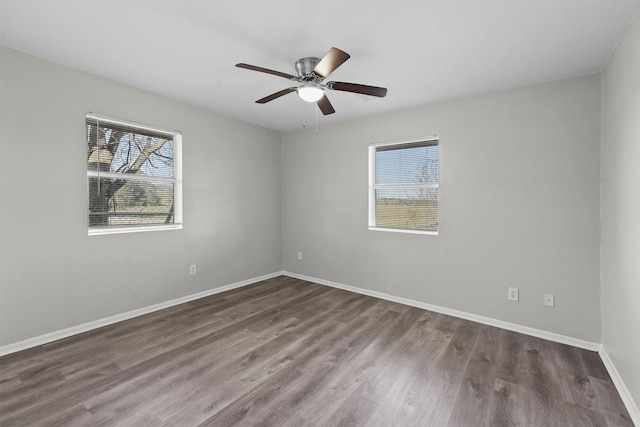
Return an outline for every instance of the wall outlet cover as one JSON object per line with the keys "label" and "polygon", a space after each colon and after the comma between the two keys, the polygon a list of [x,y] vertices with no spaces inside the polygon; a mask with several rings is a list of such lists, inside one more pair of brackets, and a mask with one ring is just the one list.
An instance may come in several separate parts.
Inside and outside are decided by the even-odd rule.
{"label": "wall outlet cover", "polygon": [[544,300],[543,304],[546,306],[551,307],[555,307],[555,298],[553,294],[544,294]]}

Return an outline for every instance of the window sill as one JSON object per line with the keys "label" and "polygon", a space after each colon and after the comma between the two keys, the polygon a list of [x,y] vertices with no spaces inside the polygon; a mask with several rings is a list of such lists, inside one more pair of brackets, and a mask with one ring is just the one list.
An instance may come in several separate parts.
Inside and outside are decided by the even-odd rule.
{"label": "window sill", "polygon": [[410,234],[434,235],[439,235],[439,231],[427,231],[410,229],[390,228],[378,227],[372,226],[368,226],[369,230],[375,231],[392,232]]}
{"label": "window sill", "polygon": [[153,226],[137,227],[108,228],[88,229],[88,236],[103,235],[115,234],[134,233],[140,232],[159,231],[163,231],[183,229],[182,224],[178,224],[174,225]]}

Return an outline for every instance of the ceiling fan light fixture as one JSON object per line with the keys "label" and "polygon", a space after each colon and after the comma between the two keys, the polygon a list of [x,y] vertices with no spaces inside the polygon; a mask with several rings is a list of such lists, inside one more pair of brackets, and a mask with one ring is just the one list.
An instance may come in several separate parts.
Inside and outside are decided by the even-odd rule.
{"label": "ceiling fan light fixture", "polygon": [[324,116],[335,113],[335,110],[325,93],[327,89],[335,91],[350,92],[357,94],[382,98],[386,96],[387,89],[383,87],[378,87],[346,82],[331,81],[326,83],[322,83],[328,76],[350,58],[349,54],[333,46],[322,58],[306,57],[299,59],[295,64],[297,76],[245,63],[237,63],[236,67],[273,75],[297,82],[300,86],[292,86],[276,92],[255,101],[259,104],[265,104],[295,91],[303,101],[316,104]]}
{"label": "ceiling fan light fixture", "polygon": [[297,93],[301,99],[307,102],[316,102],[320,100],[324,95],[324,89],[316,84],[305,84],[297,89]]}

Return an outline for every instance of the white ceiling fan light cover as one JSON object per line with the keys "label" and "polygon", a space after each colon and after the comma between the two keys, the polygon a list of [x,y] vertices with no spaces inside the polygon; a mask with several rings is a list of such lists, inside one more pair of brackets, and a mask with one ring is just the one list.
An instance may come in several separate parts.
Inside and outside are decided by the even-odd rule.
{"label": "white ceiling fan light cover", "polygon": [[297,89],[298,94],[301,99],[307,102],[316,102],[320,100],[324,95],[324,89],[316,84],[304,84]]}

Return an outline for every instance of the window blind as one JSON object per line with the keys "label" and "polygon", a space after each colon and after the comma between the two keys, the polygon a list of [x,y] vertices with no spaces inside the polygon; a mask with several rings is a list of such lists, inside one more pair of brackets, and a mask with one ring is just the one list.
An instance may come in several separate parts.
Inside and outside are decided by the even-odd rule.
{"label": "window blind", "polygon": [[437,140],[423,140],[411,142],[373,146],[371,151],[374,176],[370,183],[370,197],[374,203],[370,203],[370,226],[380,228],[400,229],[433,232],[438,232],[439,198],[439,148]]}
{"label": "window blind", "polygon": [[125,227],[142,227],[180,224],[180,207],[176,196],[179,195],[179,164],[177,160],[179,137],[177,133],[164,131],[138,125],[87,115],[86,120],[87,175],[88,185],[88,229],[117,229]]}

